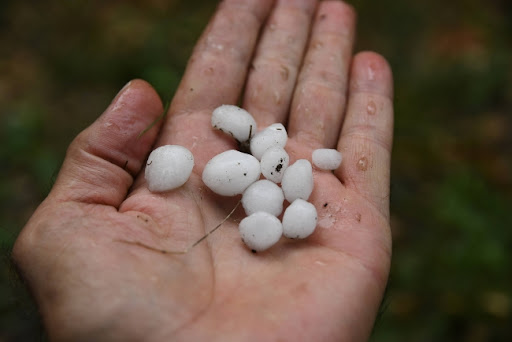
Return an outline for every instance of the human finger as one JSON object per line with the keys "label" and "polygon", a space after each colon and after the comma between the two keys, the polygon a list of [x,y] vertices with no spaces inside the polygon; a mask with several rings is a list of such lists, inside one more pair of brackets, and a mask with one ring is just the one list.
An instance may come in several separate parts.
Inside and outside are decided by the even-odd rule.
{"label": "human finger", "polygon": [[248,67],[258,36],[261,27],[271,9],[273,0],[223,0],[198,42],[188,63],[185,73],[171,105],[170,114],[184,112],[210,110],[222,104],[234,104],[240,96],[246,76]]}
{"label": "human finger", "polygon": [[265,26],[252,63],[244,95],[243,107],[254,116],[260,127],[264,127],[276,122],[284,122],[288,113],[290,103],[298,72],[307,42],[311,23],[317,0],[278,0]]}
{"label": "human finger", "polygon": [[351,69],[349,98],[346,115],[338,144],[338,150],[342,152],[344,159],[341,166],[337,171],[338,176],[348,188],[352,188],[365,197],[372,203],[388,218],[389,212],[389,200],[390,166],[393,126],[393,106],[392,99],[393,93],[392,74],[389,65],[384,58],[377,54],[370,52],[363,52],[355,56]]}
{"label": "human finger", "polygon": [[66,157],[52,192],[59,200],[101,204],[117,207],[121,204],[140,169],[158,133],[159,125],[151,129],[139,138],[139,134],[155,120],[163,111],[162,103],[157,93],[147,82],[140,80],[135,80],[128,83],[119,93],[104,113],[89,127],[77,136],[68,149]]}
{"label": "human finger", "polygon": [[319,4],[314,23],[311,37],[302,68],[300,72],[291,107],[291,112],[288,124],[289,135],[297,141],[311,148],[326,147],[334,147],[337,141],[345,105],[349,65],[351,61],[355,27],[355,13],[352,7],[341,1],[324,1]]}

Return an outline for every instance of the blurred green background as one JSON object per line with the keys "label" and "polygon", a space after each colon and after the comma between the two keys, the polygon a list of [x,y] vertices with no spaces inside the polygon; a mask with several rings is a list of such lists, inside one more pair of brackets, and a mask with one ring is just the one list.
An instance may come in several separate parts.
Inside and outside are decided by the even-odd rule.
{"label": "blurred green background", "polygon": [[[377,50],[390,61],[395,75],[396,112],[391,201],[394,251],[391,275],[387,293],[372,339],[376,341],[512,341],[512,44],[512,2],[508,0],[451,0],[391,1],[353,0],[359,16],[357,50]],[[114,1],[0,0],[0,244],[2,251],[0,286],[0,341],[29,341],[45,339],[36,309],[9,262],[9,252],[19,231],[49,189],[62,161],[66,147],[75,135],[93,121],[128,80],[136,77],[146,79],[156,87],[164,101],[169,100],[177,86],[194,43],[215,7],[215,1],[183,0],[148,0]]]}

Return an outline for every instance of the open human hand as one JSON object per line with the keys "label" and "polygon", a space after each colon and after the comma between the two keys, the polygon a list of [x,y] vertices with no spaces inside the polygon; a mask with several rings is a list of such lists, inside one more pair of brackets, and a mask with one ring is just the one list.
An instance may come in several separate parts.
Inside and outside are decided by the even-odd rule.
{"label": "open human hand", "polygon": [[[389,183],[392,134],[392,84],[390,66],[377,54],[366,52],[352,56],[356,16],[349,6],[340,1],[288,0],[227,0],[222,3],[196,46],[165,120],[138,138],[139,134],[162,113],[163,107],[155,91],[145,81],[135,80],[123,88],[100,118],[73,141],[53,190],[27,223],[16,243],[13,254],[38,303],[49,336],[52,340],[91,341],[113,340],[132,341],[217,341],[362,341],[368,339],[386,285],[391,255],[391,240],[389,224]],[[203,168],[211,157],[235,146],[234,142],[210,127],[211,110],[222,104],[235,104],[240,99],[262,128],[277,121],[286,124],[290,139],[286,147],[291,160],[310,159],[312,150],[323,147],[337,148],[344,156],[342,166],[334,172],[314,170],[314,189],[310,199],[319,213],[317,230],[304,241],[283,240],[265,252],[254,254],[241,242],[237,226],[243,215],[240,208],[212,235],[185,254],[163,253],[187,248],[226,217],[239,199],[215,195],[200,181]],[[196,163],[188,183],[174,191],[156,194],[148,191],[143,175],[143,165],[152,147],[168,144],[183,145],[193,152]]]}

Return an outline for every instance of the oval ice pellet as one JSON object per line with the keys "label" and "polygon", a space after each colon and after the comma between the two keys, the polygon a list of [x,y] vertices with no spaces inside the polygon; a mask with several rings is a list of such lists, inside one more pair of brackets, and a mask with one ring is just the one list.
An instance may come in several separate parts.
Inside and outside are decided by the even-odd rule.
{"label": "oval ice pellet", "polygon": [[317,211],[313,204],[310,203],[301,199],[297,199],[286,209],[282,219],[283,231],[283,235],[289,238],[298,239],[302,239],[307,237],[312,234],[316,227],[317,223]]}
{"label": "oval ice pellet", "polygon": [[282,235],[283,230],[281,222],[275,216],[265,212],[257,212],[243,219],[239,225],[239,232],[244,243],[253,251],[263,251],[269,248],[279,241]]}
{"label": "oval ice pellet", "polygon": [[313,177],[311,164],[308,160],[300,159],[286,169],[284,173],[281,185],[286,199],[291,203],[299,198],[305,200],[307,200],[311,194],[313,189]]}
{"label": "oval ice pellet", "polygon": [[259,161],[266,150],[272,147],[279,147],[284,148],[286,144],[288,138],[286,130],[284,126],[280,123],[276,123],[269,126],[263,130],[257,133],[251,140],[250,145],[250,149],[253,156],[255,156]]}
{"label": "oval ice pellet", "polygon": [[264,154],[262,155],[260,165],[261,163],[261,171],[264,177],[276,183],[280,183],[285,171],[289,164],[289,156],[283,148],[279,147],[274,147],[266,150]]}
{"label": "oval ice pellet", "polygon": [[218,194],[226,196],[233,196],[242,193],[250,185],[260,178],[260,164],[258,160],[251,155],[234,150],[228,150],[212,158],[206,165],[203,171],[202,178],[204,183],[213,191]]}
{"label": "oval ice pellet", "polygon": [[337,169],[340,165],[342,161],[342,156],[340,152],[334,149],[315,149],[312,154],[312,161],[315,166],[320,169],[325,170],[333,170]]}
{"label": "oval ice pellet", "polygon": [[248,187],[244,192],[242,198],[242,204],[247,215],[262,211],[267,212],[275,216],[279,216],[283,209],[284,195],[282,189],[276,184],[268,180],[259,180]]}
{"label": "oval ice pellet", "polygon": [[149,190],[153,192],[163,192],[175,189],[183,185],[188,179],[194,166],[194,158],[191,152],[183,146],[175,145],[164,145],[152,151],[149,156],[146,164],[145,175]]}
{"label": "oval ice pellet", "polygon": [[239,142],[247,142],[257,131],[257,125],[251,114],[242,108],[232,105],[221,105],[214,110],[212,114],[211,123],[214,128],[222,131],[232,136]]}

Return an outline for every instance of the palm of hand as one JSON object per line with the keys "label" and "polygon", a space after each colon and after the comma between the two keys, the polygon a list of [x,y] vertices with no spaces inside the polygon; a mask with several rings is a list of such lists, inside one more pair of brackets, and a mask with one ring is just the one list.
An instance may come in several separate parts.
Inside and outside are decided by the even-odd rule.
{"label": "palm of hand", "polygon": [[[369,164],[389,159],[389,150],[382,158],[377,154],[382,148],[369,130],[348,112],[338,147],[345,155],[344,166],[336,173],[314,171],[315,187],[310,200],[318,210],[319,224],[314,234],[304,241],[282,241],[266,252],[254,256],[240,241],[237,224],[243,216],[241,208],[214,234],[185,254],[165,253],[185,249],[224,219],[239,199],[228,199],[212,194],[201,181],[202,168],[212,156],[234,146],[233,142],[211,129],[209,115],[212,105],[194,106],[194,90],[201,65],[192,61],[173,102],[170,117],[161,129],[157,144],[178,144],[188,147],[194,154],[196,166],[190,180],[181,188],[165,194],[151,194],[145,186],[140,165],[157,134],[156,128],[138,140],[134,137],[161,111],[161,104],[147,84],[137,81],[123,91],[99,120],[79,137],[71,148],[55,189],[28,224],[18,258],[39,303],[49,331],[58,339],[98,338],[202,340],[210,339],[265,340],[282,338],[288,340],[362,340],[367,338],[386,283],[390,256],[390,238],[387,208],[386,177],[386,164],[374,167],[376,177],[386,183],[377,186],[366,179]],[[312,149],[334,143],[338,139],[341,117],[331,133],[326,127],[322,139],[314,140],[315,132],[304,133],[303,123],[309,119],[291,109],[295,102],[301,103],[301,95],[295,95],[292,102],[265,111],[285,114],[273,117],[261,116],[258,123],[269,124],[290,117],[288,128],[291,133],[287,148],[292,160],[303,158],[310,159]],[[376,55],[364,55],[353,66],[352,77],[362,79],[355,68],[381,62],[382,75],[389,71]],[[109,141],[101,132],[124,120],[124,140]],[[383,112],[389,111],[386,97],[376,91],[370,96]],[[109,153],[106,146],[95,149],[93,142],[84,146],[83,141],[94,141],[94,137],[100,137],[112,145]],[[211,100],[231,102],[237,97],[237,92],[225,90],[224,98]],[[354,90],[348,97],[358,106],[360,94]],[[331,96],[329,90],[320,89],[316,94],[324,98]],[[255,100],[246,94],[245,102],[256,107]],[[134,114],[141,111],[150,113],[144,120]],[[385,94],[391,90],[387,80],[382,82]],[[309,124],[314,126],[319,118],[310,119]],[[133,177],[137,178],[127,195]],[[113,191],[108,184],[114,187],[125,191]],[[114,151],[125,150],[121,157]],[[319,104],[318,109],[330,110]]]}

